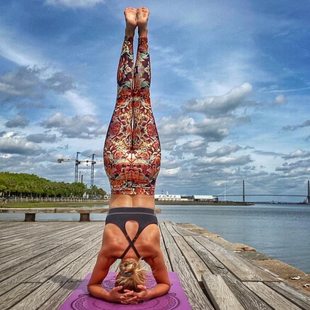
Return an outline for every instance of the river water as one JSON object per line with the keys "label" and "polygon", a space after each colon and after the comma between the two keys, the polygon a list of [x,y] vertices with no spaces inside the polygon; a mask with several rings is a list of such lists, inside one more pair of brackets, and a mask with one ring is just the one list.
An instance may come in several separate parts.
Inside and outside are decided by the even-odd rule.
{"label": "river water", "polygon": [[[192,223],[205,228],[212,232],[219,234],[228,241],[244,243],[250,245],[266,255],[279,259],[304,271],[310,274],[310,205],[261,204],[250,206],[215,206],[182,205],[157,206],[162,210],[158,216],[159,220],[169,220],[179,223]],[[79,215],[73,214],[37,214],[37,220],[79,220]],[[0,220],[23,220],[24,215],[20,214],[0,214]],[[106,215],[104,214],[91,214],[91,220],[104,220]]]}

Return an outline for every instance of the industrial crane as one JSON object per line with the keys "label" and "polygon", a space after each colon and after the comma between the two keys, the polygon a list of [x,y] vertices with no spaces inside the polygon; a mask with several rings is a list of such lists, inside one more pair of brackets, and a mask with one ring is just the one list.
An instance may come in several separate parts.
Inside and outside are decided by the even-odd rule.
{"label": "industrial crane", "polygon": [[92,153],[90,161],[89,159],[85,160],[80,160],[79,158],[79,154],[82,152],[78,152],[76,153],[76,157],[75,159],[71,158],[61,158],[57,159],[58,164],[59,163],[68,162],[74,160],[75,162],[75,182],[78,182],[79,168],[79,166],[82,162],[87,164],[90,163],[91,163],[91,188],[94,184],[94,170],[95,164],[103,161],[95,161],[95,154],[93,154]]}

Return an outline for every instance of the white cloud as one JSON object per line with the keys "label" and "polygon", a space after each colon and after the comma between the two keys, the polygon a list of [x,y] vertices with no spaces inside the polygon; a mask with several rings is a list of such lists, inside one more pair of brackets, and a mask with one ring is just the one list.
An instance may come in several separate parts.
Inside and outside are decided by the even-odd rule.
{"label": "white cloud", "polygon": [[29,120],[25,118],[25,117],[21,115],[17,115],[15,118],[10,120],[5,123],[5,126],[9,128],[18,127],[22,128],[26,127],[29,123]]}
{"label": "white cloud", "polygon": [[91,100],[78,94],[76,91],[69,90],[64,93],[64,98],[68,100],[73,106],[78,114],[94,114],[96,113],[96,109],[95,106]]}
{"label": "white cloud", "polygon": [[284,173],[284,175],[292,175],[296,176],[297,175],[301,175],[305,177],[307,177],[309,172],[310,172],[310,158],[302,160],[300,160],[293,162],[290,163],[286,162],[283,163],[282,166],[276,168],[276,171]]}
{"label": "white cloud", "polygon": [[252,85],[248,83],[245,83],[240,86],[233,89],[226,94],[221,96],[217,96],[207,97],[203,99],[197,99],[189,102],[186,106],[187,110],[197,112],[201,112],[210,115],[214,115],[221,114],[221,115],[229,113],[237,108],[243,104],[247,96],[251,93],[252,89]]}
{"label": "white cloud", "polygon": [[[44,97],[46,90],[52,90],[58,93],[64,93],[63,97],[70,102],[75,109],[76,113],[85,114],[95,114],[95,104],[88,98],[79,94],[75,89],[73,78],[60,69],[60,65],[54,65],[53,68],[45,65],[51,62],[39,55],[37,50],[33,49],[30,45],[20,40],[13,41],[10,37],[9,33],[0,29],[0,36],[2,40],[0,47],[0,55],[17,64],[21,67],[14,71],[8,72],[1,76],[0,85],[0,93],[6,100],[15,97]],[[71,1],[75,3],[79,1]],[[19,42],[17,45],[15,41]]]}
{"label": "white cloud", "polygon": [[273,89],[267,90],[264,92],[273,93],[277,93],[281,92],[279,93],[292,92],[297,92],[301,91],[308,90],[310,89],[310,87],[301,87],[299,88],[280,89]]}
{"label": "white cloud", "polygon": [[206,164],[211,165],[217,165],[222,166],[223,164],[226,168],[227,167],[235,165],[244,165],[249,163],[252,161],[249,155],[241,155],[243,156],[235,157],[230,156],[214,157],[211,158],[207,157],[203,157],[199,159],[198,158],[198,163]]}
{"label": "white cloud", "polygon": [[284,104],[287,100],[285,96],[281,94],[281,95],[276,96],[274,102],[277,104]]}
{"label": "white cloud", "polygon": [[17,34],[10,31],[6,31],[1,24],[0,31],[1,44],[0,47],[0,55],[6,59],[12,62],[21,66],[43,66],[47,63],[44,59],[38,52],[37,50],[34,50],[31,44],[24,44],[21,38]]}
{"label": "white cloud", "polygon": [[71,117],[66,116],[61,113],[57,112],[46,120],[41,122],[42,126],[47,129],[52,129],[57,131],[61,133],[63,137],[72,138],[78,138],[85,139],[94,138],[104,134],[105,130],[104,128],[95,116],[91,115],[78,115]]}
{"label": "white cloud", "polygon": [[181,170],[181,167],[171,168],[170,169],[162,167],[160,170],[161,177],[162,176],[164,176],[169,177],[178,175]]}
{"label": "white cloud", "polygon": [[310,127],[310,119],[309,119],[298,125],[288,125],[283,127],[282,129],[284,130],[288,130],[293,131],[301,128]]}
{"label": "white cloud", "polygon": [[229,134],[229,130],[228,128],[231,124],[231,118],[220,118],[216,119],[212,118],[205,118],[201,120],[196,120],[192,117],[186,116],[179,116],[178,118],[172,117],[164,117],[160,120],[159,125],[159,130],[161,138],[164,142],[173,140],[175,141],[180,138],[184,136],[191,135],[195,135],[200,136],[204,138],[208,141],[220,141]]}
{"label": "white cloud", "polygon": [[309,151],[305,151],[300,149],[297,149],[297,150],[289,154],[281,156],[285,159],[289,159],[302,158],[310,157],[310,153]]}
{"label": "white cloud", "polygon": [[43,152],[43,149],[41,148],[37,145],[33,143],[28,141],[24,138],[19,136],[12,132],[9,132],[5,134],[0,138],[0,153],[14,154],[27,155],[35,155],[39,154]]}
{"label": "white cloud", "polygon": [[31,134],[26,137],[27,140],[35,143],[39,143],[46,142],[51,143],[55,142],[57,137],[56,136],[55,134],[47,134],[39,133],[37,134]]}
{"label": "white cloud", "polygon": [[0,82],[0,93],[4,93],[8,95],[19,96],[23,93],[22,92],[14,87],[14,85],[11,85],[6,82]]}
{"label": "white cloud", "polygon": [[208,157],[225,156],[229,155],[238,151],[242,149],[242,147],[238,145],[224,145],[213,151],[206,154]]}

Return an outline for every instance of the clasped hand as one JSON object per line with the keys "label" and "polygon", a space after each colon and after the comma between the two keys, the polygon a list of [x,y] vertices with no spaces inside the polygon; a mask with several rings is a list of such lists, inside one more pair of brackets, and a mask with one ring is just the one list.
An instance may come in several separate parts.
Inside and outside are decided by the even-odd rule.
{"label": "clasped hand", "polygon": [[134,290],[129,290],[125,289],[123,293],[119,292],[122,290],[122,286],[118,286],[113,288],[109,293],[111,301],[116,302],[118,302],[124,304],[136,304],[145,300],[147,300],[148,292],[147,288],[146,287],[142,285],[138,285],[138,287],[140,291],[138,292],[132,291]]}

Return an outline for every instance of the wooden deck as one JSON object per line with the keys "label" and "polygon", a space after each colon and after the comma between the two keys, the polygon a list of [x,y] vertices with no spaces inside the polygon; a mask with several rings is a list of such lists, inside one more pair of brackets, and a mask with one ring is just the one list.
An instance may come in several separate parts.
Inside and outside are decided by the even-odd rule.
{"label": "wooden deck", "polygon": [[[101,244],[101,239],[104,222],[0,222],[0,300],[1,310],[10,309],[56,309],[93,267]],[[210,309],[279,309],[283,310],[304,309],[310,309],[310,298],[296,291],[284,283],[275,275],[254,265],[234,252],[226,250],[206,237],[169,222],[162,222],[160,226],[162,234],[162,247],[169,270],[177,272],[193,309],[201,310]]]}

